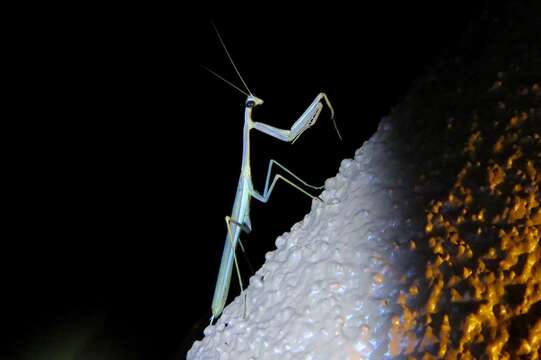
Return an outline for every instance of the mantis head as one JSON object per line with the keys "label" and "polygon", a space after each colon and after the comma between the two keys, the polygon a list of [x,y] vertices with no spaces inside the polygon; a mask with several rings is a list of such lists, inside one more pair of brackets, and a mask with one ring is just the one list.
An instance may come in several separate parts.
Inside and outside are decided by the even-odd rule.
{"label": "mantis head", "polygon": [[248,108],[252,108],[259,105],[263,104],[264,101],[260,99],[255,96],[251,95],[250,94],[247,98],[246,103],[246,107]]}

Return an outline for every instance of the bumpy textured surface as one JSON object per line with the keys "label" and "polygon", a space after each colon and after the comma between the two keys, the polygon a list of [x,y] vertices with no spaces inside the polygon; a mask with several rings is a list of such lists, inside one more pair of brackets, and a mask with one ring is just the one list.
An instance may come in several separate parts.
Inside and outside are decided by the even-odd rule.
{"label": "bumpy textured surface", "polygon": [[292,231],[279,237],[276,242],[277,249],[267,255],[267,262],[250,280],[250,285],[246,291],[248,317],[242,320],[243,304],[240,296],[227,307],[217,324],[206,329],[204,341],[196,343],[189,354],[188,359],[295,359],[358,359],[360,354],[373,354],[376,358],[387,352],[386,337],[391,325],[384,315],[392,307],[385,303],[396,285],[399,275],[393,266],[396,240],[423,226],[401,214],[401,202],[414,200],[415,196],[405,185],[405,178],[398,175],[406,164],[398,162],[388,136],[392,134],[390,118],[382,122],[377,134],[358,151],[354,160],[344,160],[336,177],[326,181],[326,189],[321,196],[325,203],[314,202],[311,211],[303,221],[293,226]]}
{"label": "bumpy textured surface", "polygon": [[[459,57],[433,70],[432,74],[417,82],[411,92],[389,117],[383,119],[376,134],[357,151],[353,159],[343,160],[337,177],[327,180],[322,203],[314,202],[310,213],[276,241],[277,249],[267,254],[267,261],[251,279],[247,291],[247,319],[242,319],[243,303],[239,296],[227,307],[218,322],[205,330],[205,339],[194,343],[187,359],[380,359],[384,358],[431,359],[540,359],[541,346],[541,67],[539,46],[525,47],[522,41],[535,39],[515,32],[516,23],[498,24],[504,30],[476,61],[469,60],[469,67]],[[495,60],[492,50],[506,48]]]}

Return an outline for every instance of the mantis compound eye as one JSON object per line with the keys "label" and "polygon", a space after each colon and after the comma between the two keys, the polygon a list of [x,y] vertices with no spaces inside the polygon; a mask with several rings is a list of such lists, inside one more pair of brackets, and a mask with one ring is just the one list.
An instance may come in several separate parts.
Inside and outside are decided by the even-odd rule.
{"label": "mantis compound eye", "polygon": [[251,108],[255,106],[255,101],[251,100],[246,102],[246,107]]}

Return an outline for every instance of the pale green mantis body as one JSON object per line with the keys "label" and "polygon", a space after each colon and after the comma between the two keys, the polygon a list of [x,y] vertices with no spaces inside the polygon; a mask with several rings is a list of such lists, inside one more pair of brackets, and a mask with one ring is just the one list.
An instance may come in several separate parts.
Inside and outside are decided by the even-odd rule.
{"label": "pale green mantis body", "polygon": [[[250,159],[250,130],[255,129],[282,141],[295,142],[301,134],[316,122],[325,102],[331,111],[331,118],[334,122],[334,111],[325,93],[318,94],[315,99],[289,130],[280,129],[269,125],[252,120],[252,112],[255,107],[261,105],[263,101],[252,94],[235,66],[220,35],[216,29],[219,38],[231,62],[244,85],[248,91],[248,94],[209,69],[208,70],[240,91],[247,95],[244,114],[243,142],[242,165],[234,203],[231,215],[225,217],[227,231],[222,258],[213,298],[211,323],[222,313],[228,295],[232,272],[234,262],[239,278],[240,287],[242,292],[242,282],[235,254],[236,244],[240,242],[240,231],[251,232],[250,211],[250,200],[254,198],[264,203],[268,201],[277,181],[281,179],[295,188],[314,199],[319,200],[319,198],[310,194],[288,179],[281,175],[275,175],[269,187],[269,182],[273,165],[275,164],[296,180],[304,185],[314,189],[322,189],[323,187],[312,186],[301,179],[286,168],[274,160],[270,160],[264,190],[260,193],[254,189],[251,176]],[[338,129],[334,123],[335,129],[341,139]]]}

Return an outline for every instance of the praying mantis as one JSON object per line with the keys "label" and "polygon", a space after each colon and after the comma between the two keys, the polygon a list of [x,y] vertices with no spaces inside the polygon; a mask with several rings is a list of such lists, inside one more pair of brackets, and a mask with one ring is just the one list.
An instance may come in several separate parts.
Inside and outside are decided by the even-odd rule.
{"label": "praying mantis", "polygon": [[320,198],[309,193],[289,179],[279,174],[275,175],[269,187],[273,164],[277,166],[290,176],[305,186],[317,190],[323,189],[325,186],[313,186],[304,181],[274,159],[270,160],[268,167],[264,189],[262,193],[255,190],[252,183],[250,161],[250,133],[253,129],[257,130],[282,141],[294,143],[306,130],[315,124],[322,110],[324,103],[328,106],[334,126],[340,140],[342,139],[334,118],[334,110],[326,94],[320,92],[313,101],[299,118],[294,123],[289,130],[280,129],[264,123],[254,121],[251,116],[254,108],[263,104],[263,100],[252,94],[234,63],[216,26],[213,24],[216,33],[229,59],[245,88],[246,92],[208,68],[204,68],[219,78],[247,96],[245,103],[244,116],[242,160],[240,175],[233,207],[231,214],[225,217],[227,232],[218,277],[216,284],[211,308],[212,312],[211,323],[221,315],[227,299],[234,263],[236,270],[241,290],[244,300],[244,314],[246,314],[246,300],[244,296],[242,281],[235,253],[237,244],[239,243],[243,252],[244,248],[240,240],[241,232],[250,233],[252,228],[250,218],[250,203],[252,198],[264,203],[268,201],[278,180],[282,180],[312,199],[321,200]]}

